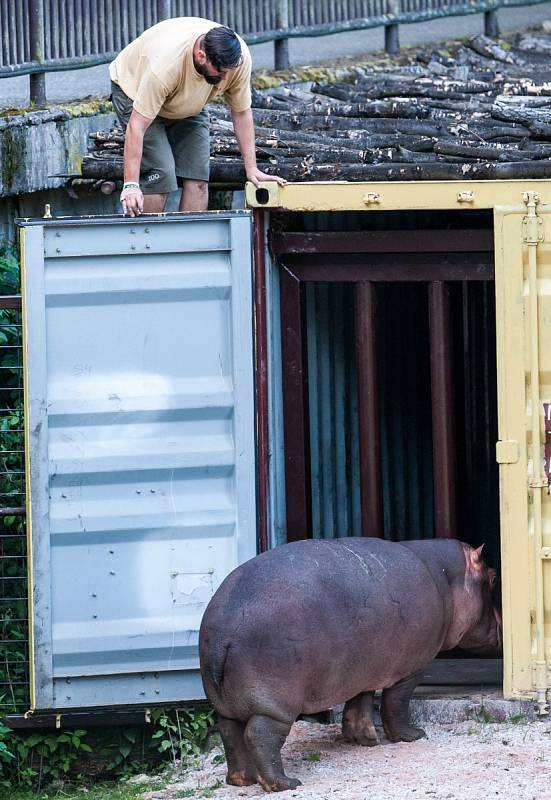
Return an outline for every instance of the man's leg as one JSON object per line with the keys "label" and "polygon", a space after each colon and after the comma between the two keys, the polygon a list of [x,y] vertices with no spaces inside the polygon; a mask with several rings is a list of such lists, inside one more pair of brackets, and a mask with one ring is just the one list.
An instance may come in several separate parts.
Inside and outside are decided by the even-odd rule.
{"label": "man's leg", "polygon": [[164,211],[167,199],[167,194],[144,194],[144,213],[160,213]]}
{"label": "man's leg", "polygon": [[200,212],[208,209],[209,151],[210,145],[208,113],[204,111],[195,116],[176,121],[167,127],[167,133],[173,152],[175,162],[176,174],[183,179],[183,187],[180,201],[179,210]]}
{"label": "man's leg", "polygon": [[184,179],[179,208],[180,211],[205,211],[208,207],[208,182],[196,180]]}

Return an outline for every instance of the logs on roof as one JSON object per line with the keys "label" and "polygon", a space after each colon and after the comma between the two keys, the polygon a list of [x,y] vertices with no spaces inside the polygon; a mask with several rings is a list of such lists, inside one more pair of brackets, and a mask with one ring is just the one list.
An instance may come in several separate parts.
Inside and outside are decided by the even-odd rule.
{"label": "logs on roof", "polygon": [[[258,164],[261,169],[292,181],[313,180],[434,180],[512,178],[551,178],[551,68],[548,64],[551,47],[551,37],[521,35],[512,47],[478,35],[466,46],[458,44],[445,51],[422,51],[396,65],[351,68],[343,81],[291,85],[265,91],[252,90]],[[217,103],[209,108],[211,116],[211,182],[237,186],[245,181],[245,173],[233,131],[229,108]],[[89,151],[82,164],[82,177],[96,180],[122,178],[123,132],[117,128],[109,133],[91,133]]]}

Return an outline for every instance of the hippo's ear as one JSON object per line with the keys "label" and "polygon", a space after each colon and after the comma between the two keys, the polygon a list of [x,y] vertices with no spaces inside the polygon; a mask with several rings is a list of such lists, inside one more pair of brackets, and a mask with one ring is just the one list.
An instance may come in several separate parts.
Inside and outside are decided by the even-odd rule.
{"label": "hippo's ear", "polygon": [[497,581],[497,574],[496,570],[492,568],[488,568],[488,576],[490,588],[492,592],[496,585]]}
{"label": "hippo's ear", "polygon": [[468,548],[467,552],[467,556],[468,562],[473,570],[480,571],[483,565],[482,556],[482,551],[484,547],[484,544],[477,548]]}

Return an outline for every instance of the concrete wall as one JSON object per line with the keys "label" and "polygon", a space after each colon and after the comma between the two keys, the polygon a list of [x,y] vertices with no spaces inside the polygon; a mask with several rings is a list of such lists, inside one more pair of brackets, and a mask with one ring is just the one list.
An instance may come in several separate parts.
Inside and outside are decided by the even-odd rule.
{"label": "concrete wall", "polygon": [[3,197],[24,194],[62,186],[67,179],[63,176],[80,174],[80,167],[83,155],[87,152],[88,136],[92,131],[108,130],[113,126],[115,118],[108,101],[94,101],[47,109],[43,111],[8,114],[0,119],[0,192]]}

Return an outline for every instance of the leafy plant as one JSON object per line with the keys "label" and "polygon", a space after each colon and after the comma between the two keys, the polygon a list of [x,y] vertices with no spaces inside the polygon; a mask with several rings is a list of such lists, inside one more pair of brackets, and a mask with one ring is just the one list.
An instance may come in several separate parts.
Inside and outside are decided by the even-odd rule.
{"label": "leafy plant", "polygon": [[89,753],[93,750],[83,739],[87,734],[86,730],[65,731],[61,733],[39,732],[27,734],[14,731],[0,724],[0,785],[8,788],[15,786],[34,788],[39,792],[43,785],[66,777],[81,753]]}
{"label": "leafy plant", "polygon": [[204,748],[210,732],[214,724],[214,713],[211,707],[202,706],[177,709],[169,713],[163,710],[156,710],[152,716],[156,729],[151,738],[158,743],[158,750],[162,753],[169,753],[173,762],[180,761],[185,762],[189,756],[199,754]]}

